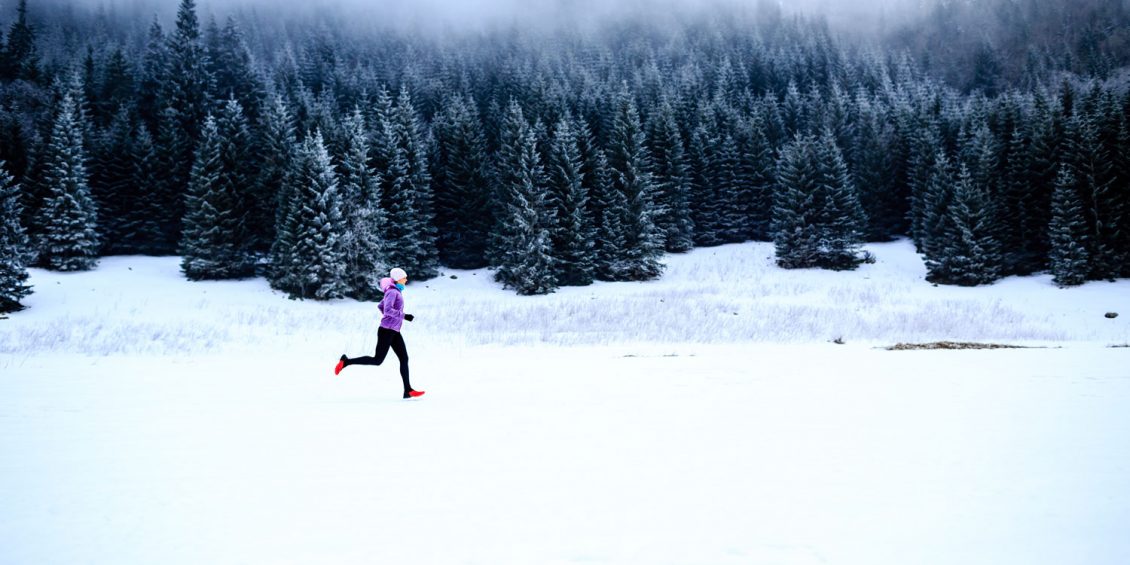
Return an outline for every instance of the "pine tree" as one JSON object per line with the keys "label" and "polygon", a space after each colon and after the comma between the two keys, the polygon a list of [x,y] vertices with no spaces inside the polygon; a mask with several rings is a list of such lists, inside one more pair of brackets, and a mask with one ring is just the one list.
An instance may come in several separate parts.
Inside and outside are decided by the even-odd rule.
{"label": "pine tree", "polygon": [[1070,121],[1068,134],[1069,146],[1068,152],[1073,168],[1073,173],[1078,183],[1090,234],[1088,239],[1091,247],[1088,251],[1091,268],[1089,278],[1095,280],[1114,279],[1120,270],[1118,262],[1119,251],[1116,246],[1119,238],[1116,231],[1119,219],[1119,213],[1114,183],[1113,168],[1110,153],[1099,137],[1100,132],[1094,117],[1080,112]]}
{"label": "pine tree", "polygon": [[462,95],[450,99],[433,124],[437,145],[436,158],[433,163],[435,195],[436,223],[439,232],[437,244],[442,262],[452,268],[471,269],[485,267],[487,240],[493,223],[490,210],[490,185],[485,140],[482,133],[482,126],[472,100]]}
{"label": "pine tree", "polygon": [[[178,174],[181,168],[183,132],[179,131],[177,114],[172,108],[167,108],[160,113],[158,125],[158,132],[154,140],[154,153],[156,165],[153,178],[153,197],[160,203],[159,218],[162,234],[158,254],[174,254],[178,252],[183,229],[188,176],[182,181]],[[189,161],[190,167],[193,162],[194,156]]]}
{"label": "pine tree", "polygon": [[1116,258],[1121,262],[1120,277],[1130,277],[1130,93],[1127,98],[1127,111],[1123,114],[1116,139],[1114,168],[1115,176],[1113,189],[1121,221],[1118,223],[1117,232],[1121,237],[1115,244],[1120,256]]}
{"label": "pine tree", "polygon": [[722,136],[710,168],[713,189],[720,208],[718,219],[719,236],[721,243],[739,243],[747,239],[749,219],[748,214],[750,185],[742,186],[738,178],[739,157],[737,141],[731,133],[726,132]]}
{"label": "pine tree", "polygon": [[157,156],[152,137],[146,127],[140,127],[132,145],[133,179],[132,183],[136,190],[137,199],[125,213],[124,228],[124,240],[128,242],[134,252],[149,255],[156,255],[162,252],[163,235],[161,221],[163,210],[160,194],[159,177]]}
{"label": "pine tree", "polygon": [[774,163],[772,153],[764,123],[760,116],[756,116],[737,131],[738,167],[736,176],[739,188],[738,210],[744,224],[740,234],[744,241],[750,239],[765,241],[770,239],[770,226]]}
{"label": "pine tree", "polygon": [[861,114],[859,125],[856,131],[856,162],[850,166],[854,174],[853,180],[860,193],[860,200],[870,219],[865,238],[871,241],[887,241],[900,232],[899,227],[905,223],[905,212],[896,183],[898,174],[895,160],[898,140],[894,127],[889,121],[882,104],[874,103],[862,94],[857,99],[857,105]]}
{"label": "pine tree", "polygon": [[254,182],[254,200],[256,204],[248,214],[248,223],[254,236],[253,249],[263,251],[272,248],[277,239],[276,229],[282,223],[290,197],[286,190],[292,185],[288,178],[292,170],[297,150],[297,143],[293,119],[287,106],[281,95],[275,94],[265,105],[258,128],[257,145],[259,170]]}
{"label": "pine tree", "polygon": [[230,97],[221,108],[216,121],[221,143],[220,151],[222,168],[220,181],[224,186],[224,191],[231,195],[234,214],[237,221],[233,235],[238,251],[249,269],[254,262],[252,255],[252,242],[260,234],[254,234],[249,230],[248,217],[260,205],[255,201],[254,180],[258,174],[254,167],[251,137],[249,126],[240,103]]}
{"label": "pine tree", "polygon": [[716,169],[715,162],[720,142],[710,123],[700,123],[691,134],[688,151],[688,155],[690,178],[692,219],[695,227],[694,242],[696,246],[714,246],[723,243],[721,235],[722,228],[720,220],[722,216],[721,199],[714,173]]}
{"label": "pine tree", "polygon": [[925,262],[931,279],[944,279],[947,275],[939,271],[946,246],[948,225],[956,176],[951,163],[943,148],[939,149],[933,163],[933,171],[924,190],[919,204],[925,208],[920,212],[922,219],[920,248],[925,257]]}
{"label": "pine tree", "polygon": [[836,270],[854,269],[864,259],[860,249],[867,219],[860,203],[859,197],[832,131],[826,131],[816,143],[815,151],[820,174],[817,202],[821,204],[819,221],[823,227],[820,246],[822,256],[821,267]]}
{"label": "pine tree", "polygon": [[222,30],[217,29],[211,31],[216,35],[210,38],[207,55],[209,76],[213,77],[214,98],[222,100],[232,98],[239,102],[249,122],[256,123],[259,119],[265,89],[255,71],[253,58],[241,31],[235,19],[229,16]]}
{"label": "pine tree", "polygon": [[593,252],[595,244],[595,233],[587,211],[589,196],[583,184],[582,160],[571,118],[567,114],[556,125],[548,160],[548,186],[551,197],[551,205],[555,210],[555,222],[552,239],[557,268],[556,278],[562,286],[584,286],[592,283],[595,270],[595,258]]}
{"label": "pine tree", "polygon": [[595,269],[594,277],[607,281],[614,262],[622,255],[625,244],[623,237],[622,221],[626,208],[623,195],[612,187],[611,174],[606,154],[599,146],[585,118],[575,116],[573,125],[581,162],[581,186],[587,196],[586,213],[590,219],[595,233],[592,250],[592,258]]}
{"label": "pine tree", "polygon": [[36,82],[40,77],[39,58],[36,47],[36,33],[27,16],[27,0],[18,0],[17,19],[11,24],[5,49],[6,68],[0,70],[5,73],[1,78],[9,81],[14,80],[24,80],[30,82]]}
{"label": "pine tree", "polygon": [[44,184],[49,192],[39,215],[39,225],[44,226],[39,245],[39,260],[46,268],[62,271],[84,271],[95,268],[100,241],[97,230],[98,218],[97,206],[90,193],[85,164],[86,159],[83,144],[83,125],[80,121],[78,108],[71,94],[66,94],[62,101],[53,129],[45,160]]}
{"label": "pine tree", "polygon": [[126,239],[126,216],[131,208],[138,205],[138,195],[134,184],[133,141],[131,110],[123,106],[116,114],[109,128],[98,137],[100,141],[94,149],[95,157],[92,161],[89,182],[92,194],[98,206],[104,255],[132,253],[136,251]]}
{"label": "pine tree", "polygon": [[166,104],[170,138],[168,150],[168,175],[169,187],[173,193],[180,194],[188,184],[196,148],[201,132],[201,126],[208,112],[211,102],[208,95],[212,90],[212,78],[208,71],[208,59],[201,40],[194,0],[181,0],[178,10],[176,28],[168,40],[168,58],[167,73],[163,81],[165,91],[162,95],[162,102]]}
{"label": "pine tree", "polygon": [[215,118],[208,116],[205,121],[200,143],[193,166],[185,205],[184,231],[181,242],[182,270],[189,280],[227,279],[248,276],[252,270],[252,265],[243,246],[242,231],[242,217],[229,159],[231,142],[224,135],[233,133],[229,123],[223,129]]}
{"label": "pine tree", "polygon": [[1077,182],[1071,169],[1063,165],[1058,176],[1052,202],[1052,218],[1048,228],[1051,247],[1049,258],[1049,263],[1054,282],[1062,287],[1079,285],[1086,281],[1089,272],[1088,239],[1089,234],[1084,219],[1082,202],[1077,191]]}
{"label": "pine tree", "polygon": [[395,142],[387,172],[380,171],[382,177],[387,176],[389,184],[385,197],[389,203],[388,250],[390,263],[405,269],[417,280],[426,280],[437,276],[439,267],[434,222],[434,202],[427,162],[427,152],[420,123],[407,88],[402,88],[387,126],[391,129],[391,137]]}
{"label": "pine tree", "polygon": [[501,209],[497,211],[499,221],[494,239],[492,257],[497,259],[495,279],[523,295],[552,293],[558,286],[555,274],[556,267],[553,255],[552,229],[555,219],[547,197],[544,172],[537,147],[537,138],[516,100],[511,99],[500,132],[500,145],[496,168],[498,175]]}
{"label": "pine tree", "polygon": [[808,136],[796,138],[782,150],[777,169],[777,192],[774,199],[773,226],[778,265],[784,268],[824,268],[836,270],[853,269],[866,259],[860,250],[866,217],[832,132],[826,131],[821,137]]}
{"label": "pine tree", "polygon": [[669,102],[665,101],[652,119],[649,130],[649,146],[653,160],[653,175],[656,186],[658,208],[661,212],[655,222],[664,235],[666,251],[675,253],[686,252],[694,246],[694,228],[690,199],[690,183],[684,146],[673,109]]}
{"label": "pine tree", "polygon": [[1032,219],[1038,213],[1034,210],[1041,204],[1032,197],[1033,185],[1031,145],[1021,125],[1017,124],[1010,133],[1004,156],[1004,177],[1001,183],[1001,203],[1002,211],[1000,218],[1004,225],[1002,244],[1006,250],[1005,273],[1026,275],[1041,269],[1044,265],[1040,247],[1041,234],[1034,228],[1037,224]]}
{"label": "pine tree", "polygon": [[616,280],[629,280],[638,281],[654,279],[661,275],[664,267],[659,261],[664,249],[663,233],[655,225],[654,220],[659,211],[654,202],[655,187],[650,173],[651,161],[644,143],[645,136],[636,107],[625,85],[621,90],[610,139],[608,159],[611,173],[612,189],[620,193],[626,205],[622,221],[623,236],[625,245],[623,253],[613,265],[609,275]]}
{"label": "pine tree", "polygon": [[937,150],[941,145],[937,127],[932,124],[921,124],[919,129],[910,131],[909,148],[910,152],[906,173],[907,177],[906,182],[909,188],[910,198],[911,219],[910,232],[918,250],[922,251],[925,238],[924,227],[926,208],[922,203],[926,188],[933,174],[935,164],[932,159],[937,155]]}
{"label": "pine tree", "polygon": [[590,193],[591,211],[597,234],[594,243],[594,259],[597,279],[608,281],[617,280],[615,276],[620,260],[626,253],[625,229],[623,225],[627,212],[627,204],[624,194],[613,186],[611,168],[604,151],[597,149],[594,155],[591,175],[593,179],[593,187]]}
{"label": "pine tree", "polygon": [[972,286],[991,283],[999,278],[1002,260],[999,243],[996,239],[993,213],[988,190],[985,186],[978,184],[968,167],[962,163],[953,189],[952,200],[948,213],[944,238],[936,268],[931,270],[928,280],[939,283]]}
{"label": "pine tree", "polygon": [[818,204],[816,200],[819,173],[815,166],[816,156],[814,140],[810,137],[798,137],[781,149],[776,175],[777,181],[772,218],[772,229],[778,265],[786,269],[815,267],[820,263],[819,248],[821,231],[814,214]]}
{"label": "pine tree", "polygon": [[227,268],[235,254],[230,235],[234,230],[232,216],[234,205],[229,195],[223,194],[220,179],[222,172],[219,132],[214,117],[208,116],[204,125],[202,138],[197,150],[186,195],[184,227],[180,251],[182,257],[181,268],[189,280],[219,279],[230,278]]}
{"label": "pine tree", "polygon": [[283,222],[278,231],[279,240],[276,244],[275,276],[272,285],[296,298],[334,299],[344,296],[349,290],[347,279],[347,236],[338,182],[320,131],[307,137],[297,156],[294,173],[290,178],[294,186],[286,191],[290,196]]}
{"label": "pine tree", "polygon": [[346,237],[345,253],[346,257],[346,280],[349,288],[348,295],[361,300],[374,300],[380,296],[379,282],[390,267],[385,258],[385,243],[386,219],[381,203],[380,179],[369,163],[369,150],[366,126],[362,112],[358,108],[345,120],[346,144],[340,167],[340,181]]}
{"label": "pine tree", "polygon": [[0,160],[0,313],[8,313],[21,310],[25,307],[20,303],[22,299],[31,294],[31,287],[26,284],[29,277],[26,264],[28,239],[21,223],[21,207],[18,186],[7,172],[5,163]]}
{"label": "pine tree", "polygon": [[167,106],[162,94],[167,90],[164,84],[167,74],[168,55],[166,38],[157,18],[155,17],[149,29],[145,50],[142,60],[138,85],[137,110],[141,121],[154,137],[158,134],[162,113]]}

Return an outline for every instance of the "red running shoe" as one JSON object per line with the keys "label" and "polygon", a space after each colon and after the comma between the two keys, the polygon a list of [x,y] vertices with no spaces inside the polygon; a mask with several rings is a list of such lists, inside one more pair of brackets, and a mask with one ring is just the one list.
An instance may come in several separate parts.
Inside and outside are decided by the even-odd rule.
{"label": "red running shoe", "polygon": [[338,375],[344,367],[344,364],[347,358],[343,353],[340,359],[334,370],[334,375]]}
{"label": "red running shoe", "polygon": [[412,398],[417,398],[422,396],[426,393],[424,391],[409,390],[404,397],[405,399]]}

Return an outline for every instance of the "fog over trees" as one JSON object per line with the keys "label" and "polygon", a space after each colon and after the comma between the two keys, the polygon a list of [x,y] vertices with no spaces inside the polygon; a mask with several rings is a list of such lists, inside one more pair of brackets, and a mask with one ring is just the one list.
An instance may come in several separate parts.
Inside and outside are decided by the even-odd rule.
{"label": "fog over trees", "polygon": [[868,259],[860,244],[910,236],[926,259],[930,280],[944,284],[985,284],[1007,275],[1051,271],[1061,285],[1130,276],[1130,4],[1120,0],[990,0],[808,4],[716,1],[559,2],[405,3],[169,3],[21,1],[0,7],[0,212],[0,304],[11,311],[26,294],[26,267],[89,269],[105,254],[178,254],[192,280],[262,275],[295,298],[373,297],[376,277],[395,264],[422,281],[449,268],[494,267],[503,285],[528,295],[598,280],[645,280],[662,274],[661,253],[750,240],[774,241],[781,267],[849,269]]}

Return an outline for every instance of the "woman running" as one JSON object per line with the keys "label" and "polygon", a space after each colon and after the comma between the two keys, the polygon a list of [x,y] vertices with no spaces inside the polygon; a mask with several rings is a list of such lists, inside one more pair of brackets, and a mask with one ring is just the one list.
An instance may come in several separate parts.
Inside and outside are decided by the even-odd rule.
{"label": "woman running", "polygon": [[350,358],[343,354],[335,368],[335,376],[345,367],[351,365],[382,365],[390,349],[395,353],[400,363],[400,372],[404,388],[403,399],[421,397],[425,392],[413,390],[410,385],[407,348],[400,331],[404,320],[411,322],[414,318],[412,314],[404,314],[404,303],[402,293],[408,279],[407,274],[402,268],[393,268],[390,273],[390,277],[382,279],[380,283],[384,296],[378,307],[383,314],[378,333],[378,340],[374,356]]}

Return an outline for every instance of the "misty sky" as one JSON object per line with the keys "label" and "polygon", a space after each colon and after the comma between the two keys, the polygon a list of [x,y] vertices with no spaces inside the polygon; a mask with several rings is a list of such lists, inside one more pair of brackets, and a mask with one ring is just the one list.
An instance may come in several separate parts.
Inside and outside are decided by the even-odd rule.
{"label": "misty sky", "polygon": [[[611,19],[642,15],[661,21],[676,22],[690,14],[717,12],[722,7],[754,13],[760,0],[197,0],[198,10],[204,20],[209,15],[223,16],[233,8],[253,8],[259,12],[272,12],[287,9],[303,13],[337,8],[348,15],[353,23],[421,27],[440,30],[460,29],[475,30],[497,26],[521,25],[552,26],[564,23],[590,24]],[[783,0],[778,3],[787,11],[798,10],[826,15],[832,24],[871,27],[881,18],[892,19],[905,10],[933,0]],[[180,0],[64,0],[65,4],[88,3],[92,5],[156,13],[164,19],[172,17]],[[14,4],[14,0],[1,0],[0,5]]]}

